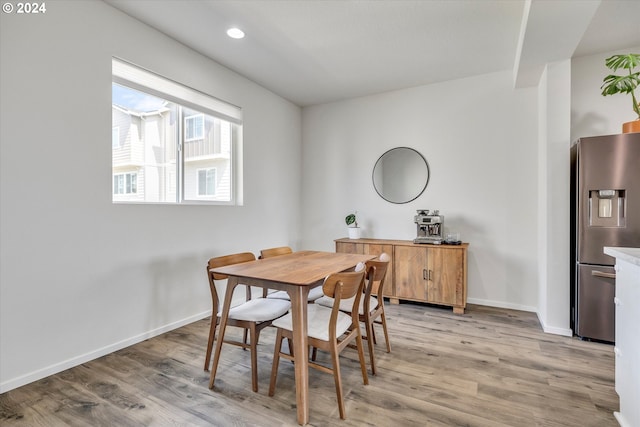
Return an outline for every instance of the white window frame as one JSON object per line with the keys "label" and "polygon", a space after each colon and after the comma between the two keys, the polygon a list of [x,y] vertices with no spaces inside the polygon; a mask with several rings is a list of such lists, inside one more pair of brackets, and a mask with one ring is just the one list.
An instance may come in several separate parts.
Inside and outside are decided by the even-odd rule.
{"label": "white window frame", "polygon": [[[243,205],[242,164],[243,155],[242,130],[242,109],[234,105],[140,67],[119,58],[112,57],[112,82],[161,98],[179,105],[232,123],[232,131],[233,135],[230,150],[230,201],[185,199],[184,193],[185,170],[184,161],[182,157],[183,147],[178,143],[179,159],[179,171],[176,175],[178,180],[176,202],[162,202],[128,201],[124,203],[132,203],[193,204],[236,205]],[[115,199],[113,203],[121,203]],[[182,141],[186,142],[183,135]],[[203,131],[205,126],[203,119]]]}

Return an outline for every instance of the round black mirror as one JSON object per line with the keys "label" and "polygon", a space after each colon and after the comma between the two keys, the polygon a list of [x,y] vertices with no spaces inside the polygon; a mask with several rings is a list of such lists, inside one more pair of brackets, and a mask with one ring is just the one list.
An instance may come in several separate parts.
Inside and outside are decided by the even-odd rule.
{"label": "round black mirror", "polygon": [[405,147],[398,147],[390,150],[381,155],[374,166],[372,175],[374,188],[379,195],[384,199],[392,203],[401,204],[410,202],[414,200],[422,194],[426,188],[429,181],[429,167],[425,158],[417,151],[411,148]]}

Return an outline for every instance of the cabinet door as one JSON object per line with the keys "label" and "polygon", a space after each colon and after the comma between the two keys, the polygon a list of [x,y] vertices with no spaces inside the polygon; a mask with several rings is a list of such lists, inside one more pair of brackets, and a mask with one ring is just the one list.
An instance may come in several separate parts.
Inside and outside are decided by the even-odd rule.
{"label": "cabinet door", "polygon": [[365,245],[364,252],[366,254],[374,255],[379,256],[383,253],[385,253],[391,257],[391,260],[388,265],[387,270],[383,292],[384,296],[392,297],[396,294],[394,294],[393,283],[394,271],[393,264],[394,266],[393,254],[394,250],[393,245],[387,244],[370,243]]}
{"label": "cabinet door", "polygon": [[640,357],[640,341],[638,337],[638,325],[640,325],[640,280],[640,266],[631,263],[617,258],[616,266],[615,292],[616,296],[615,341],[615,389],[619,396],[620,412],[628,422],[628,426],[640,426],[640,383],[640,370],[638,364]]}
{"label": "cabinet door", "polygon": [[426,287],[427,281],[425,281],[427,265],[427,249],[405,246],[396,246],[394,253],[395,291],[395,297],[413,300],[425,301],[427,297]]}
{"label": "cabinet door", "polygon": [[336,252],[343,253],[364,254],[364,244],[359,243],[343,242],[336,242]]}
{"label": "cabinet door", "polygon": [[427,257],[428,267],[427,301],[438,304],[443,304],[455,306],[463,306],[463,250],[435,248],[429,248]]}

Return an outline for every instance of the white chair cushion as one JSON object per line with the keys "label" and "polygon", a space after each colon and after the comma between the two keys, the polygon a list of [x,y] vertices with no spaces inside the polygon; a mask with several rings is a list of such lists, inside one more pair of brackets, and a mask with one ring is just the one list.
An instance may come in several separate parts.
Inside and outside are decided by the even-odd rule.
{"label": "white chair cushion", "polygon": [[[345,312],[350,313],[353,307],[354,297],[345,300],[341,300],[339,309]],[[333,307],[334,299],[327,296],[324,296],[319,299],[315,301],[315,303],[329,308]],[[377,306],[378,302],[376,297],[370,296],[370,309],[372,310]],[[360,299],[359,314],[364,314],[364,296]]]}
{"label": "white chair cushion", "polygon": [[[289,311],[291,305],[289,301],[278,299],[272,299],[258,298],[256,299],[252,299],[242,304],[231,308],[229,314],[229,319],[260,322],[272,320],[285,314]],[[220,316],[221,312],[217,314]]]}
{"label": "white chair cushion", "polygon": [[379,256],[379,260],[385,262],[386,262],[390,261],[390,257],[387,253],[383,253]]}
{"label": "white chair cushion", "polygon": [[268,299],[277,299],[288,300],[290,299],[288,293],[285,291],[276,291],[269,293],[267,296]]}
{"label": "white chair cushion", "polygon": [[309,291],[309,295],[308,300],[309,302],[314,301],[315,301],[323,296],[324,296],[323,290],[322,286],[317,286]]}
{"label": "white chair cushion", "polygon": [[[331,309],[315,304],[307,304],[308,314],[308,336],[314,338],[324,341],[329,341],[329,325],[331,313]],[[351,325],[352,321],[351,317],[345,313],[339,311],[336,326],[336,334],[338,337],[345,333]],[[282,317],[273,321],[272,326],[292,331],[292,315],[290,313]]]}
{"label": "white chair cushion", "polygon": [[[231,307],[237,306],[242,304],[246,302],[246,294],[247,286],[243,284],[238,284],[235,288],[232,296],[232,300]],[[224,279],[222,280],[216,280],[215,285],[219,300],[221,305],[225,299],[228,279]],[[263,288],[251,287],[251,291],[252,299],[259,298],[263,295]]]}
{"label": "white chair cushion", "polygon": [[[310,302],[314,301],[323,296],[322,286],[317,286],[319,287],[312,288],[309,292],[307,301]],[[277,291],[267,295],[267,299],[277,299],[290,300],[288,293],[285,291]]]}

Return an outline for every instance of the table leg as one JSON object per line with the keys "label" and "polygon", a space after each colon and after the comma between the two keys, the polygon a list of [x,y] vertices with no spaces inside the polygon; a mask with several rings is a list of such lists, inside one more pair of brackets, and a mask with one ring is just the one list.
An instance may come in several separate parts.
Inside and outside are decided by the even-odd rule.
{"label": "table leg", "polygon": [[289,293],[291,301],[292,328],[295,368],[296,396],[297,412],[298,423],[301,425],[307,424],[309,420],[308,361],[307,328],[307,300],[309,289],[307,286],[295,286],[295,289],[289,289]]}
{"label": "table leg", "polygon": [[[229,277],[228,279],[220,322],[213,363],[210,375],[209,388],[214,389],[214,383],[223,342],[224,341],[225,331],[234,291],[238,283],[237,277]],[[212,321],[215,321],[215,317],[218,313],[212,313]]]}

